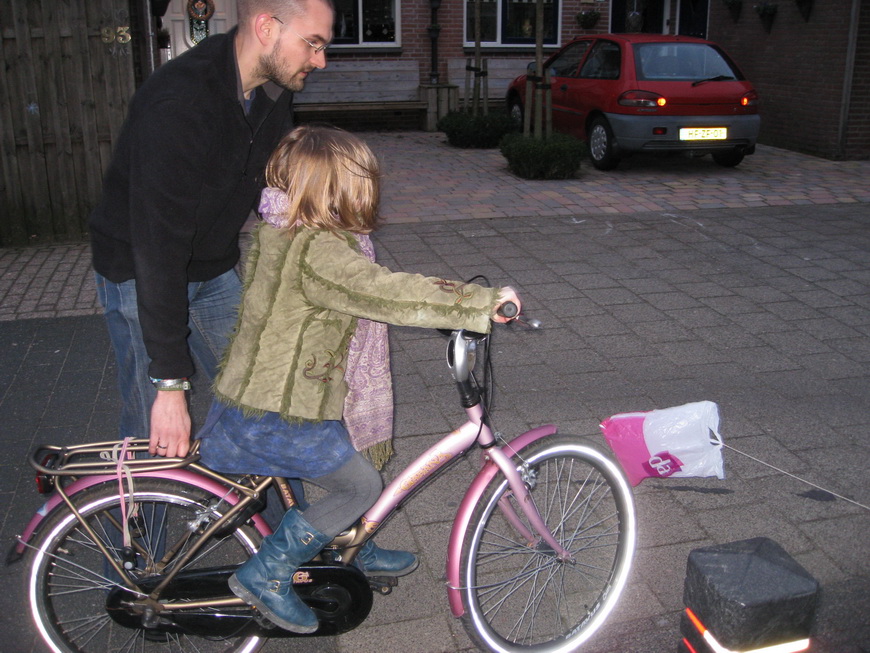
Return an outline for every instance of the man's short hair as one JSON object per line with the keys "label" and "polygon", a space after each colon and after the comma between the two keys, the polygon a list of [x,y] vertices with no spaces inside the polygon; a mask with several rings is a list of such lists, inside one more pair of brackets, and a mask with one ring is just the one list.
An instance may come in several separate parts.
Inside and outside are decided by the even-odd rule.
{"label": "man's short hair", "polygon": [[334,9],[333,0],[238,0],[237,4],[238,20],[239,25],[245,24],[255,16],[264,13],[274,16],[289,18],[304,14],[307,8],[307,3],[311,1],[319,1]]}

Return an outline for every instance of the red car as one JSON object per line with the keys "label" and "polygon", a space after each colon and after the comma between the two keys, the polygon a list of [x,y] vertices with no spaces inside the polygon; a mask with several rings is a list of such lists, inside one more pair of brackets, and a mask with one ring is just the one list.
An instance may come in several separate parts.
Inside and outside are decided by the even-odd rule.
{"label": "red car", "polygon": [[[725,52],[712,42],[691,37],[647,34],[606,34],[580,38],[568,44],[546,61],[545,68],[550,70],[554,129],[587,141],[593,166],[602,170],[614,169],[624,155],[642,151],[686,151],[698,154],[711,153],[717,164],[730,167],[738,165],[746,155],[754,152],[760,126],[757,93]],[[510,84],[506,99],[511,115],[521,123],[526,101],[526,75],[521,75]],[[534,64],[530,64],[528,74],[534,75]]]}

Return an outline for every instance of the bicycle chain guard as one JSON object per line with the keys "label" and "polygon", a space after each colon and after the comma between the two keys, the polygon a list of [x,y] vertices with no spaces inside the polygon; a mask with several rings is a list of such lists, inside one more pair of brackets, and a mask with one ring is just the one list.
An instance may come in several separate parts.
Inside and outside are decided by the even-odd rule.
{"label": "bicycle chain guard", "polygon": [[[352,566],[321,564],[301,566],[294,575],[294,588],[304,602],[314,610],[320,622],[319,630],[310,635],[301,635],[284,630],[270,623],[249,606],[221,606],[211,613],[200,607],[190,612],[183,610],[155,610],[148,600],[143,601],[127,588],[116,587],[107,595],[106,608],[109,615],[116,623],[131,629],[146,628],[148,639],[160,638],[161,634],[182,633],[219,638],[253,634],[269,637],[327,636],[343,633],[356,628],[369,614],[373,601],[373,592],[368,579],[360,570]],[[234,597],[227,584],[229,577],[237,570],[236,565],[180,572],[164,591],[160,599],[166,601],[201,601]],[[160,583],[162,576],[145,578],[138,586],[145,595]],[[249,624],[242,625],[239,618],[249,618]]]}

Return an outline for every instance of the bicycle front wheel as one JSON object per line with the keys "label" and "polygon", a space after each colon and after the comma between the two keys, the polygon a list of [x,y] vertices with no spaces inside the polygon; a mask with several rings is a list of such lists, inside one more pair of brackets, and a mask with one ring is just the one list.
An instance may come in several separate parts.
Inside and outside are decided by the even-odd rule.
{"label": "bicycle front wheel", "polygon": [[[52,651],[84,653],[129,652],[167,653],[172,652],[250,653],[262,648],[262,638],[250,632],[253,613],[247,606],[215,608],[203,607],[170,616],[171,622],[146,629],[133,603],[151,592],[163,575],[174,568],[197,536],[229,506],[205,490],[163,479],[137,478],[133,495],[133,511],[127,517],[133,545],[125,551],[119,528],[122,513],[117,483],[97,485],[72,498],[83,519],[114,558],[127,567],[127,573],[140,590],[134,593],[126,589],[87,531],[63,503],[46,520],[37,543],[30,552],[27,576],[27,596],[37,629]],[[259,548],[260,534],[245,524],[228,535],[210,539],[184,566],[177,585],[170,584],[163,595],[183,601],[191,588],[206,593],[231,572],[227,571],[248,559]],[[224,570],[222,576],[214,570]]]}
{"label": "bicycle front wheel", "polygon": [[622,472],[610,455],[577,436],[555,436],[538,441],[520,452],[515,460],[539,511],[557,541],[573,555],[573,561],[561,561],[543,540],[529,544],[510,522],[517,517],[532,531],[504,476],[498,473],[480,497],[464,540],[462,557],[464,624],[471,638],[485,649],[502,653],[515,652],[567,653],[575,650],[598,630],[614,606],[627,580],[636,541],[635,513],[630,487]]}

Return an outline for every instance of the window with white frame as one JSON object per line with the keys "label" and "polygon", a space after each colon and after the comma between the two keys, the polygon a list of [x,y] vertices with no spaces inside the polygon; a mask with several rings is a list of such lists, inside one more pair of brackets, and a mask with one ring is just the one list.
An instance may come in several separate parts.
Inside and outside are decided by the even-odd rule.
{"label": "window with white frame", "polygon": [[334,36],[332,44],[339,46],[354,46],[395,45],[399,43],[397,31],[397,0],[334,0],[335,12]]}
{"label": "window with white frame", "polygon": [[[536,0],[480,0],[481,43],[488,45],[535,45]],[[558,32],[559,0],[544,0],[544,44],[558,44]],[[475,8],[477,0],[466,0],[466,25],[465,36],[466,46],[475,43]]]}

